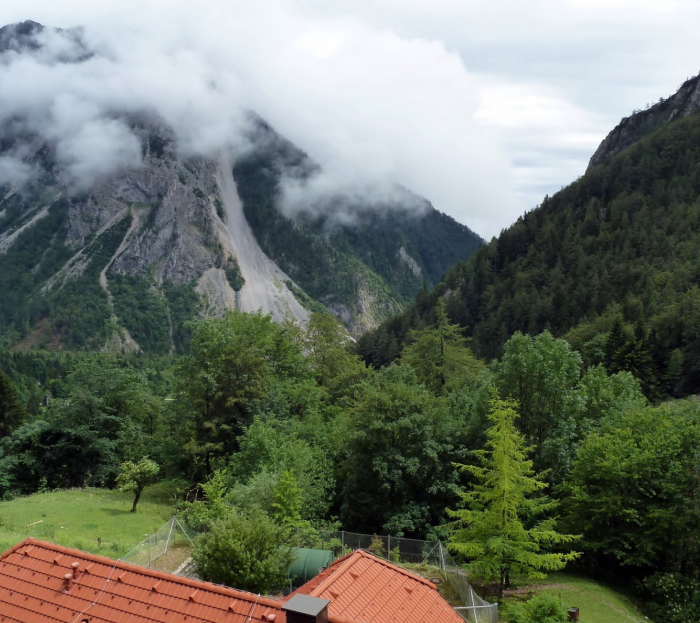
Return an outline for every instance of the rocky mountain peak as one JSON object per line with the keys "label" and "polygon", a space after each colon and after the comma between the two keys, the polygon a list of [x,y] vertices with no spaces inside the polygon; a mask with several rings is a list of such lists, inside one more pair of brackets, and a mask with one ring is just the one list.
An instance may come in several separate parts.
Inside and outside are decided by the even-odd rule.
{"label": "rocky mountain peak", "polygon": [[674,120],[689,116],[700,110],[700,74],[684,82],[676,93],[667,99],[662,98],[655,104],[646,109],[634,113],[630,116],[623,119],[605,138],[591,158],[589,164],[589,169],[606,161],[616,154],[625,149],[661,126],[669,123]]}

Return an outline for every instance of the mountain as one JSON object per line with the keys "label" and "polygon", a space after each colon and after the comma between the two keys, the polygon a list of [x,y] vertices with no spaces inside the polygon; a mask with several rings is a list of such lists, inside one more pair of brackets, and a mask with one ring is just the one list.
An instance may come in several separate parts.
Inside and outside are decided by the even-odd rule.
{"label": "mountain", "polygon": [[359,348],[366,359],[379,366],[396,356],[401,343],[409,338],[410,330],[432,322],[436,299],[444,298],[449,317],[463,327],[478,355],[491,358],[499,355],[503,344],[516,330],[533,334],[547,330],[567,338],[589,365],[603,363],[610,369],[629,369],[639,376],[649,397],[700,393],[700,115],[697,111],[700,77],[686,82],[675,96],[625,120],[603,141],[584,176],[524,215],[490,243],[479,249],[475,255],[451,268],[433,292],[422,294],[411,308],[360,339]]}
{"label": "mountain", "polygon": [[[244,142],[218,154],[194,155],[184,153],[177,133],[153,110],[121,110],[115,107],[98,120],[110,131],[117,127],[140,151],[140,162],[132,166],[123,162],[86,184],[76,184],[75,173],[55,137],[41,132],[28,116],[0,117],[0,287],[6,295],[0,301],[0,335],[5,343],[20,348],[114,349],[126,351],[179,352],[186,348],[187,332],[181,324],[198,313],[221,313],[226,307],[270,313],[278,320],[305,321],[311,311],[326,309],[342,320],[356,338],[408,304],[423,287],[435,285],[450,266],[472,254],[482,242],[481,238],[406,189],[398,189],[393,200],[365,198],[327,200],[327,205],[297,209],[293,215],[280,209],[281,186],[291,179],[303,184],[319,172],[321,167],[251,112]],[[53,31],[31,21],[0,28],[0,71],[26,53],[42,57],[59,50],[47,63],[84,63],[95,55],[82,43],[80,30]],[[67,37],[74,45],[45,48],[45,35]],[[94,158],[100,164],[99,142]]]}
{"label": "mountain", "polygon": [[597,165],[608,161],[613,156],[664,125],[691,115],[700,110],[700,75],[684,82],[676,93],[667,99],[662,98],[655,104],[642,111],[638,111],[622,120],[607,136],[591,158],[589,165],[589,170]]}

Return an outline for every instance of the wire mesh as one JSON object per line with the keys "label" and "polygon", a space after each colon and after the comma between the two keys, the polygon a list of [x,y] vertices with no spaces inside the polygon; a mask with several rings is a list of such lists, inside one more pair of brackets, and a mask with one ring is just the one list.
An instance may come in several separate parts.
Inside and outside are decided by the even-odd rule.
{"label": "wire mesh", "polygon": [[189,544],[191,545],[191,540],[175,516],[156,532],[145,536],[144,540],[142,541],[119,560],[125,562],[149,568],[156,566],[156,562],[168,551],[177,547]]}
{"label": "wire mesh", "polygon": [[393,563],[412,567],[421,573],[430,575],[432,567],[435,574],[442,576],[450,591],[453,602],[460,604],[454,608],[461,617],[470,623],[498,623],[498,605],[490,603],[478,596],[469,583],[465,571],[450,555],[439,540],[431,541],[393,537],[389,535],[371,535],[342,531],[321,534],[321,545],[323,549],[332,549],[338,557],[358,549],[366,550]]}

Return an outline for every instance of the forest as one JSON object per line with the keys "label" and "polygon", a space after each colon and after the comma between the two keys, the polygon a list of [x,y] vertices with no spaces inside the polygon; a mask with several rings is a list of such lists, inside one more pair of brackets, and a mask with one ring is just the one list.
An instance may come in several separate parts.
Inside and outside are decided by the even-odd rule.
{"label": "forest", "polygon": [[587,366],[603,364],[610,370],[627,369],[641,380],[645,395],[652,401],[700,393],[700,288],[700,239],[697,235],[700,219],[700,117],[695,115],[661,127],[611,159],[590,169],[582,178],[543,202],[477,251],[472,258],[451,268],[433,291],[421,291],[415,304],[360,340],[360,353],[375,366],[387,365],[396,358],[410,331],[434,322],[435,301],[444,297],[450,319],[464,329],[476,354],[487,359],[502,356],[505,342],[517,331],[536,335],[546,330],[568,341],[581,355]]}
{"label": "forest", "polygon": [[[244,577],[223,576],[215,552],[236,550],[225,535],[273,545],[292,530],[310,535],[327,528],[409,537],[442,539],[492,600],[520,578],[541,578],[549,571],[564,568],[621,584],[636,594],[653,620],[692,622],[700,599],[700,482],[697,477],[700,436],[700,403],[696,398],[651,400],[641,378],[604,358],[597,363],[548,330],[535,334],[515,332],[490,362],[476,356],[459,325],[451,323],[442,302],[432,309],[433,323],[409,333],[391,364],[374,368],[356,354],[344,328],[328,314],[314,314],[307,327],[275,324],[267,315],[230,312],[221,318],[201,318],[188,322],[189,352],[182,356],[121,356],[105,353],[0,352],[0,494],[5,500],[39,491],[88,486],[134,490],[134,509],[146,484],[159,480],[173,490],[190,525],[204,532],[198,556],[205,576],[253,590],[270,589],[279,579],[268,567],[263,581],[251,571]],[[280,556],[278,548],[261,546],[258,556],[268,562]],[[512,621],[536,621],[514,611]]]}

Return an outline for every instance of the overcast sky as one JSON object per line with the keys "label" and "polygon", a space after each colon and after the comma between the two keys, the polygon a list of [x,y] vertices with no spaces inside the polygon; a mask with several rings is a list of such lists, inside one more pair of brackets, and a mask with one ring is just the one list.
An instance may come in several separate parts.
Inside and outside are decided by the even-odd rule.
{"label": "overcast sky", "polygon": [[[91,44],[104,47],[114,64],[92,69],[91,76],[66,76],[50,86],[44,74],[35,75],[44,90],[28,90],[15,100],[18,107],[43,99],[62,102],[61,126],[52,130],[72,135],[65,149],[81,150],[105,133],[110,140],[122,139],[119,128],[95,125],[94,112],[85,113],[78,128],[73,113],[82,98],[91,99],[86,109],[96,110],[109,99],[128,99],[162,108],[194,150],[214,149],[223,134],[234,131],[240,107],[252,107],[322,164],[334,184],[370,188],[386,179],[407,186],[487,238],[584,172],[589,158],[609,130],[634,109],[675,92],[682,81],[700,71],[700,2],[691,0],[336,0],[1,0],[0,24],[32,19],[57,28],[85,24]],[[0,78],[0,87],[16,90],[25,71]],[[84,145],[73,139],[85,135]]]}

